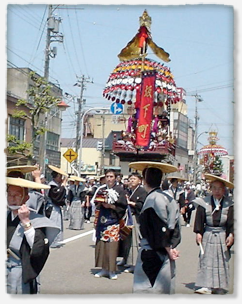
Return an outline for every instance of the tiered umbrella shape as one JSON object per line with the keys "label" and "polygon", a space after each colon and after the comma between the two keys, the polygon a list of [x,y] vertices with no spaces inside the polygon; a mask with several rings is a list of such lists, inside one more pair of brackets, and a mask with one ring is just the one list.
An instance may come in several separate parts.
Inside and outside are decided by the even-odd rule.
{"label": "tiered umbrella shape", "polygon": [[213,144],[215,145],[208,144],[210,145],[206,145],[202,148],[200,150],[198,153],[199,154],[207,154],[211,153],[216,156],[221,156],[228,155],[228,151],[223,147],[221,145]]}
{"label": "tiered umbrella shape", "polygon": [[209,144],[202,147],[198,153],[200,155],[206,155],[211,154],[215,156],[221,156],[228,155],[228,151],[223,147],[221,145],[217,145],[218,138],[217,137],[217,132],[215,131],[210,131],[208,141],[209,139]]}
{"label": "tiered umbrella shape", "polygon": [[176,103],[180,101],[175,82],[172,74],[169,68],[162,64],[156,61],[147,58],[143,59],[142,58],[138,59],[120,62],[110,75],[103,92],[103,96],[107,99],[117,103],[125,104],[126,103],[130,105],[135,102],[136,91],[141,88],[142,78],[142,73],[149,72],[154,72],[156,77],[155,86],[155,91],[154,106],[163,106],[163,104]]}

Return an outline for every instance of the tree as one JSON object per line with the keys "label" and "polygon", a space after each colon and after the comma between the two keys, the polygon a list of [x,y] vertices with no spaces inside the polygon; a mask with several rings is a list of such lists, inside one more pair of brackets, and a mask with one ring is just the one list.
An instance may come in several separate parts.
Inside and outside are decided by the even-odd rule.
{"label": "tree", "polygon": [[[33,85],[26,92],[31,100],[19,99],[16,104],[16,109],[12,115],[15,118],[29,119],[31,121],[32,133],[32,137],[31,142],[21,141],[16,138],[16,136],[8,134],[7,139],[8,145],[7,150],[10,155],[17,154],[23,155],[32,160],[33,154],[33,150],[34,144],[38,136],[42,135],[48,130],[43,126],[41,124],[41,117],[44,117],[44,114],[48,112],[60,102],[60,97],[53,96],[51,93],[52,86],[47,82],[45,78],[39,76],[33,71],[28,74],[33,83]],[[21,110],[17,109],[21,106],[25,106],[26,110]]]}

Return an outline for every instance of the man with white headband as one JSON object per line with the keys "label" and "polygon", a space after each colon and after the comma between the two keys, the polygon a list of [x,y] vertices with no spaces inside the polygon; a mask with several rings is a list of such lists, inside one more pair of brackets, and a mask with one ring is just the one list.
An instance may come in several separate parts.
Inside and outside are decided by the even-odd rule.
{"label": "man with white headband", "polygon": [[58,227],[47,218],[36,213],[36,211],[26,205],[29,198],[28,189],[49,189],[49,186],[19,178],[7,177],[6,181],[7,185],[7,204],[9,210],[7,214],[7,259],[6,263],[7,269],[7,276],[6,280],[7,286],[7,293],[14,294],[34,294],[38,292],[38,277],[49,255],[49,247],[58,233],[59,231]]}

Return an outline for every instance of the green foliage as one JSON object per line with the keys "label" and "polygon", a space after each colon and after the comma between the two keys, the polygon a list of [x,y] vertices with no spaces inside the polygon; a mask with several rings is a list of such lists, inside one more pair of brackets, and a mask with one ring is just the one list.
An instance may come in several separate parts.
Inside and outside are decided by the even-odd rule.
{"label": "green foliage", "polygon": [[16,104],[17,107],[21,105],[27,105],[27,101],[23,99],[19,99]]}
{"label": "green foliage", "polygon": [[12,115],[12,117],[17,118],[30,118],[25,111],[21,110],[15,110]]}
{"label": "green foliage", "polygon": [[222,174],[223,170],[223,165],[221,160],[219,156],[215,156],[215,158],[212,165],[212,173],[216,175],[220,175],[219,176]]}
{"label": "green foliage", "polygon": [[28,143],[24,141],[17,140],[15,136],[13,135],[8,135],[7,138],[7,140],[9,144],[7,148],[9,154],[18,154],[23,155],[28,157],[32,157],[32,147],[33,147],[32,143]]}

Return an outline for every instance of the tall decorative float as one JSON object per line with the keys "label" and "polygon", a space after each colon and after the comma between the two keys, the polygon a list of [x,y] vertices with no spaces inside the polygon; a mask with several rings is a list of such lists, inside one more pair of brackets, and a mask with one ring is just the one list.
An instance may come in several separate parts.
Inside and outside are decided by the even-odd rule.
{"label": "tall decorative float", "polygon": [[223,169],[221,158],[221,156],[223,156],[228,155],[228,151],[223,147],[222,146],[217,144],[217,142],[219,139],[217,136],[218,132],[213,130],[209,132],[209,136],[208,138],[209,144],[204,146],[199,150],[198,154],[200,158],[200,162],[203,166],[204,168],[203,172],[206,173],[210,173],[215,175],[220,176],[222,175]]}
{"label": "tall decorative float", "polygon": [[175,155],[175,139],[170,131],[169,120],[171,105],[177,103],[182,99],[169,67],[157,61],[147,58],[147,51],[148,46],[158,58],[165,62],[170,62],[169,54],[162,48],[156,45],[153,40],[151,34],[151,18],[145,10],[139,19],[140,25],[138,32],[128,44],[123,48],[118,56],[120,62],[111,73],[103,91],[104,98],[117,104],[121,103],[126,107],[129,118],[127,122],[126,130],[122,130],[120,138],[115,137],[113,143],[113,153],[123,159],[131,161],[144,160],[156,160],[170,162]]}

